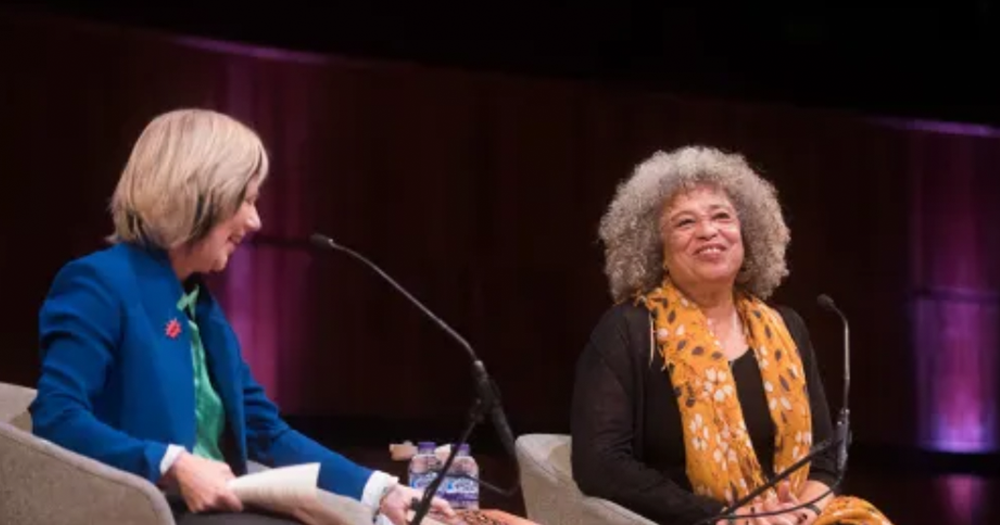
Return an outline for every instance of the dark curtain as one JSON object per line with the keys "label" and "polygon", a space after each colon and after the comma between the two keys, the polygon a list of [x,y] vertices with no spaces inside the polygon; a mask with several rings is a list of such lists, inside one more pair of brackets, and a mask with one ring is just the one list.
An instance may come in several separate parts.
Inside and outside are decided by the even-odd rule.
{"label": "dark curtain", "polygon": [[[778,187],[793,237],[789,255],[792,274],[775,299],[799,310],[813,332],[833,410],[839,408],[842,346],[840,322],[815,306],[815,295],[828,292],[852,320],[854,421],[857,441],[936,444],[943,419],[934,412],[946,406],[959,425],[979,425],[971,438],[996,447],[997,275],[996,139],[946,131],[916,131],[846,113],[670,96],[611,85],[295,54],[59,20],[6,16],[0,19],[0,99],[6,104],[0,124],[4,176],[1,268],[8,281],[2,328],[7,340],[0,380],[32,384],[37,375],[36,313],[53,275],[69,259],[100,248],[111,227],[106,205],[133,141],[152,116],[184,105],[213,108],[240,118],[258,130],[273,156],[273,170],[261,201],[264,229],[213,284],[243,342],[245,355],[267,390],[290,414],[408,420],[462,418],[472,394],[468,363],[458,346],[367,268],[339,253],[316,252],[305,240],[320,231],[367,255],[469,339],[500,386],[516,432],[566,430],[575,359],[609,300],[595,228],[619,181],[651,153],[697,142],[744,153]],[[944,286],[977,291],[975,306],[935,294]],[[972,415],[963,396],[974,396],[979,404]],[[976,379],[971,391],[963,381],[970,372]],[[930,318],[951,332],[934,331]]]}
{"label": "dark curtain", "polygon": [[938,133],[932,128],[912,130],[908,135],[909,171],[914,189],[910,210],[912,299],[911,306],[917,376],[919,443],[926,447],[954,452],[1000,451],[1000,308],[1000,207],[997,200],[1000,195],[1000,142],[993,131],[969,128],[964,135]]}

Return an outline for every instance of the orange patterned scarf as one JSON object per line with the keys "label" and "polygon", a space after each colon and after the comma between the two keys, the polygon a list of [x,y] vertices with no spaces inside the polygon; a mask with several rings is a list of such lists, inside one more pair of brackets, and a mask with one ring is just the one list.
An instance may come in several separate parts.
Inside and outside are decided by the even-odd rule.
{"label": "orange patterned scarf", "polygon": [[[654,345],[662,357],[678,399],[683,426],[687,475],[695,492],[729,504],[741,498],[766,480],[748,434],[728,362],[704,315],[694,302],[686,299],[668,278],[659,288],[637,299],[651,312],[654,324]],[[755,297],[739,294],[735,305],[746,339],[756,358],[761,374],[771,418],[775,425],[775,473],[783,470],[806,455],[812,446],[812,422],[804,371],[797,347],[779,313]],[[836,497],[824,510],[816,525],[843,523],[861,525],[890,523],[873,505],[857,498]],[[808,464],[789,477],[793,494],[799,494],[808,477]]]}

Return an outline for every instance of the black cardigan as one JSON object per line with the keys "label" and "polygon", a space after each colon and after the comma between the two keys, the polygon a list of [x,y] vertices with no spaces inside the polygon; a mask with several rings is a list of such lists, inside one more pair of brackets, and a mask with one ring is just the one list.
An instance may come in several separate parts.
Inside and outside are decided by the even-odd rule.
{"label": "black cardigan", "polygon": [[[622,303],[608,310],[598,324],[577,363],[571,415],[573,476],[584,494],[611,500],[660,524],[687,525],[717,513],[724,508],[719,502],[693,493],[685,471],[685,451],[679,410],[670,380],[658,351],[650,363],[650,314],[644,307]],[[748,351],[732,363],[732,372],[745,419],[758,460],[767,476],[773,476],[774,426],[770,418],[760,373],[753,352]],[[790,308],[778,307],[800,352],[810,400],[814,444],[828,439],[833,431],[829,411],[807,329],[801,317]],[[835,458],[832,453],[818,456],[811,464],[809,478],[831,484],[836,479]]]}

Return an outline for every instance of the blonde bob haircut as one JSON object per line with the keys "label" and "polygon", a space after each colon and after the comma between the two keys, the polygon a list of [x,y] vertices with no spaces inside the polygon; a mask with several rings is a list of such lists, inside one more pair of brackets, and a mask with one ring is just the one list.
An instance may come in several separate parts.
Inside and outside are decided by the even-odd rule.
{"label": "blonde bob haircut", "polygon": [[725,193],[732,203],[740,221],[742,238],[745,250],[743,265],[736,278],[736,287],[762,299],[768,299],[789,273],[785,257],[791,234],[783,218],[775,188],[752,169],[742,155],[725,153],[715,148],[692,146],[669,152],[657,152],[638,166],[628,180],[619,185],[615,196],[600,223],[599,236],[605,246],[605,271],[613,300],[620,302],[647,293],[662,283],[665,274],[664,261],[665,255],[661,219],[664,208],[678,195],[699,186],[708,186]]}
{"label": "blonde bob haircut", "polygon": [[252,129],[228,116],[214,111],[198,109],[181,109],[159,115],[148,124],[136,142],[113,195],[110,206],[115,230],[109,241],[134,243],[166,249],[170,249],[200,240],[216,225],[234,215],[244,199],[248,185],[255,180],[262,183],[268,174],[268,157],[260,138]]}

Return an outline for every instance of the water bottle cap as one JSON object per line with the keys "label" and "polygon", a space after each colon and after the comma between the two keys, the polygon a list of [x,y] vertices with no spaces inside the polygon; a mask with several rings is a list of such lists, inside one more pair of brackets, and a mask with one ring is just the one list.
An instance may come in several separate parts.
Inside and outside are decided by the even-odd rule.
{"label": "water bottle cap", "polygon": [[418,451],[429,451],[427,450],[434,451],[436,444],[432,441],[422,441],[418,443]]}
{"label": "water bottle cap", "polygon": [[458,454],[463,455],[469,455],[470,453],[470,445],[466,443],[465,443],[461,445],[460,445],[459,449]]}

